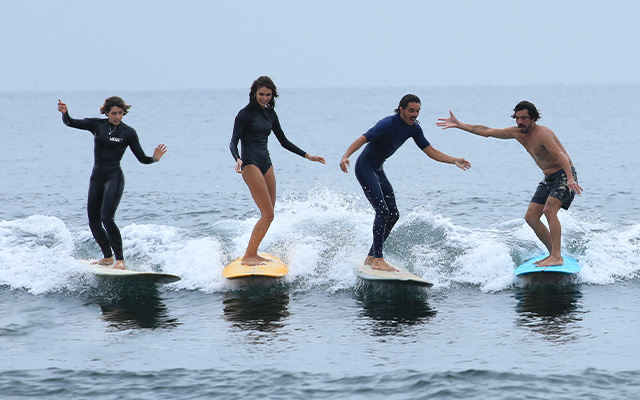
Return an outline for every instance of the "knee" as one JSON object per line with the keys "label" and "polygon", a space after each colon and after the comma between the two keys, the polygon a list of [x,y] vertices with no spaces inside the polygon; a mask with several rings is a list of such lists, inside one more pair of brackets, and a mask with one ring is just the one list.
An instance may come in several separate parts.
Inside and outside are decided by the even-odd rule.
{"label": "knee", "polygon": [[547,220],[550,218],[557,218],[558,208],[546,205],[545,206],[543,210],[543,213],[547,219]]}
{"label": "knee", "polygon": [[527,212],[524,217],[525,220],[528,225],[532,226],[539,222],[540,219],[538,215],[530,212]]}
{"label": "knee", "polygon": [[388,220],[394,223],[398,221],[400,216],[399,212],[396,208],[395,210],[390,210],[389,213]]}
{"label": "knee", "polygon": [[274,210],[272,209],[270,210],[268,210],[261,213],[261,219],[269,223],[271,223],[274,219]]}
{"label": "knee", "polygon": [[390,218],[392,214],[387,206],[382,206],[382,205],[376,208],[376,215],[380,218],[384,219],[385,221],[389,219]]}

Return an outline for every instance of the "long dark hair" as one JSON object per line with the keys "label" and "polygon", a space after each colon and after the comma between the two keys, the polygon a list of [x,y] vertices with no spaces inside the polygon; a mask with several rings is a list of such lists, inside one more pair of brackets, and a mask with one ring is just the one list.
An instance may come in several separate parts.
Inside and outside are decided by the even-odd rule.
{"label": "long dark hair", "polygon": [[534,121],[536,121],[541,117],[539,112],[533,103],[529,102],[530,101],[523,100],[516,105],[514,109],[514,113],[511,117],[515,119],[515,113],[522,110],[527,110],[530,118]]}
{"label": "long dark hair", "polygon": [[421,102],[418,96],[413,94],[407,94],[402,97],[402,98],[399,103],[399,106],[394,111],[397,115],[400,111],[400,107],[405,108],[407,107],[410,102],[415,102],[421,104]]}
{"label": "long dark hair", "polygon": [[123,115],[126,115],[131,107],[132,106],[127,104],[121,97],[117,96],[111,96],[106,99],[100,109],[100,113],[103,114],[108,115],[111,110],[114,106],[123,109]]}
{"label": "long dark hair", "polygon": [[278,96],[276,87],[273,81],[267,76],[261,76],[254,81],[251,87],[249,95],[250,99],[250,103],[256,104],[257,102],[255,98],[257,92],[260,88],[265,87],[272,90],[272,97],[270,101],[266,106],[274,110],[276,104],[275,100]]}

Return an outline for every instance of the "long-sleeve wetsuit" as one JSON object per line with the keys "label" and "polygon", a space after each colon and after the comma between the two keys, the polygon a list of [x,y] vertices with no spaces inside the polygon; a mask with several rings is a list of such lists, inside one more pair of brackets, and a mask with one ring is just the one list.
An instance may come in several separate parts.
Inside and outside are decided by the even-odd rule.
{"label": "long-sleeve wetsuit", "polygon": [[383,169],[383,165],[408,138],[412,137],[418,147],[422,150],[426,149],[430,144],[424,136],[422,129],[417,122],[412,125],[405,124],[398,113],[384,118],[368,131],[364,135],[368,142],[363,151],[357,159],[355,166],[355,174],[367,198],[375,210],[375,215],[373,227],[373,242],[368,255],[377,258],[383,257],[382,247],[393,227],[399,218],[399,214],[393,189]]}
{"label": "long-sleeve wetsuit", "polygon": [[[278,117],[274,109],[268,108],[262,108],[255,103],[251,102],[238,113],[235,120],[232,138],[230,144],[231,153],[235,160],[241,159],[243,167],[251,164],[257,166],[264,175],[272,165],[267,145],[269,136],[272,130],[280,143],[285,149],[304,157],[307,153],[300,149],[287,139],[280,125]],[[241,141],[242,157],[238,152],[238,142]]]}
{"label": "long-sleeve wetsuit", "polygon": [[120,163],[127,147],[130,147],[137,159],[144,164],[150,164],[157,161],[145,154],[140,144],[136,131],[131,127],[121,122],[117,126],[109,123],[108,119],[98,118],[72,119],[66,112],[61,116],[65,125],[75,128],[90,131],[94,137],[94,165],[90,180],[87,205],[87,210],[90,228],[94,238],[100,247],[105,259],[111,257],[115,254],[116,260],[124,260],[121,234],[114,220],[115,214],[123,193],[125,182]]}

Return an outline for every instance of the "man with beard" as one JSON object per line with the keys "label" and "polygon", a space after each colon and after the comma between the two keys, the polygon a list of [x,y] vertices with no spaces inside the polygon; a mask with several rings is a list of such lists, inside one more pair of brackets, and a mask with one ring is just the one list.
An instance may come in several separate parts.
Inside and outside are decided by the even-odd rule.
{"label": "man with beard", "polygon": [[[450,110],[450,118],[440,118],[436,124],[444,129],[451,128],[458,128],[480,136],[504,139],[515,139],[521,143],[534,160],[545,176],[538,186],[525,215],[525,220],[531,227],[550,253],[548,257],[539,260],[535,264],[539,266],[550,266],[563,265],[564,260],[561,255],[561,225],[557,215],[560,208],[568,209],[576,193],[581,195],[582,189],[577,181],[577,174],[573,164],[565,148],[551,129],[537,124],[540,114],[534,105],[527,101],[522,101],[515,106],[513,117],[517,126],[500,129],[492,128],[480,125],[472,125],[460,122]],[[547,218],[549,229],[540,220],[543,213]]]}

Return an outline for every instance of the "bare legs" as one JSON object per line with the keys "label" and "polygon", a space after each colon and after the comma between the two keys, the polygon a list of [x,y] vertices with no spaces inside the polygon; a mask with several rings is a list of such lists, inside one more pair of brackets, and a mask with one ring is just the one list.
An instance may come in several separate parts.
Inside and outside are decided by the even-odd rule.
{"label": "bare legs", "polygon": [[245,165],[242,171],[243,178],[249,189],[253,199],[261,212],[261,216],[253,229],[250,240],[242,260],[242,264],[247,265],[258,265],[268,260],[257,255],[258,247],[266,234],[274,217],[274,210],[276,195],[276,181],[274,172],[272,167],[263,175],[259,168],[254,165]]}
{"label": "bare legs", "polygon": [[[553,197],[549,197],[544,205],[534,203],[530,203],[529,207],[525,215],[525,220],[550,253],[548,257],[534,263],[539,266],[544,266],[563,265],[563,259],[561,255],[561,225],[559,220],[557,214],[562,204],[559,200]],[[540,219],[543,213],[548,221],[549,229],[544,225]]]}

